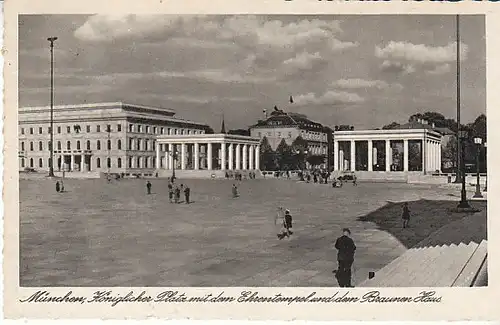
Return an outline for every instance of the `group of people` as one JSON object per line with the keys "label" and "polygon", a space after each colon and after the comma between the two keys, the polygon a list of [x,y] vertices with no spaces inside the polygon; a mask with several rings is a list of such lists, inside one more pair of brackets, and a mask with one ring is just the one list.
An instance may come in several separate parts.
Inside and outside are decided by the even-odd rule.
{"label": "group of people", "polygon": [[226,171],[225,176],[226,179],[230,179],[233,178],[240,181],[243,179],[255,179],[256,177],[256,173],[252,171],[251,170],[248,174],[244,174],[240,172],[238,172]]}
{"label": "group of people", "polygon": [[[168,184],[169,198],[169,202],[172,203],[177,203],[175,204],[181,203],[180,197],[182,192],[184,195],[185,201],[184,199],[185,204],[189,204],[191,203],[190,198],[190,190],[189,186],[183,184],[177,185],[179,184],[175,184],[175,179],[171,178],[173,179],[170,179]],[[150,194],[150,190],[148,186],[148,194]],[[147,184],[150,184],[149,180]],[[146,185],[149,186],[151,185]]]}
{"label": "group of people", "polygon": [[289,238],[293,234],[292,227],[292,217],[290,213],[290,210],[286,209],[286,211],[283,207],[279,207],[274,221],[275,226],[277,226],[277,236],[280,241],[286,237]]}

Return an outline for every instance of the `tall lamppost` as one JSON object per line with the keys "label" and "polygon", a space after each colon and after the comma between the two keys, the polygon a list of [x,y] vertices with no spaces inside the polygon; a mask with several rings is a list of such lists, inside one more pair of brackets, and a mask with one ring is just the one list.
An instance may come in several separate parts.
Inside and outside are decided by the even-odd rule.
{"label": "tall lamppost", "polygon": [[166,151],[169,154],[173,161],[172,162],[172,178],[174,181],[176,177],[175,174],[175,167],[177,159],[179,152],[175,151],[174,152]]}
{"label": "tall lamppost", "polygon": [[305,158],[306,157],[302,157],[302,155],[307,155],[308,151],[306,150],[302,151],[298,149],[295,152],[297,155],[299,159],[298,161],[300,164],[300,166],[297,166],[301,169],[300,174],[300,180],[303,181],[304,181],[304,174],[303,176],[304,164],[303,166]]}
{"label": "tall lamppost", "polygon": [[459,138],[461,139],[460,144],[461,142],[461,147],[459,148],[461,156],[460,163],[461,175],[462,175],[461,179],[462,183],[461,194],[461,199],[458,208],[466,209],[470,208],[470,206],[467,200],[466,193],[466,186],[465,182],[466,180],[465,173],[466,175],[465,168],[465,146],[464,144],[468,134],[467,131],[459,130]]}
{"label": "tall lamppost", "polygon": [[482,139],[483,138],[477,137],[474,138],[474,143],[475,143],[477,147],[476,162],[476,172],[477,176],[476,185],[476,189],[475,193],[473,197],[476,198],[483,198],[483,196],[481,192],[480,183],[480,172],[479,165],[481,149]]}
{"label": "tall lamppost", "polygon": [[457,154],[456,161],[457,159],[456,170],[456,178],[455,183],[459,183],[463,177],[465,180],[465,173],[462,174],[463,171],[461,167],[462,165],[461,159],[463,159],[463,156],[460,151],[462,147],[461,142],[460,134],[461,124],[461,102],[460,104],[461,97],[460,80],[461,82],[460,71],[461,73],[460,62],[460,22],[459,15],[456,15],[456,71],[456,77],[457,99],[457,105],[456,109],[457,119]]}
{"label": "tall lamppost", "polygon": [[49,173],[48,177],[53,177],[54,175],[54,129],[53,116],[54,94],[53,70],[54,60],[54,52],[53,54],[54,42],[59,38],[55,37],[50,37],[46,39],[50,42],[50,81],[51,85],[50,98],[50,146],[50,154]]}
{"label": "tall lamppost", "polygon": [[485,186],[483,191],[486,192],[487,192],[487,182],[488,178],[487,165],[487,151],[486,153],[487,148],[487,144],[485,141],[484,145],[485,151],[485,174],[486,172]]}

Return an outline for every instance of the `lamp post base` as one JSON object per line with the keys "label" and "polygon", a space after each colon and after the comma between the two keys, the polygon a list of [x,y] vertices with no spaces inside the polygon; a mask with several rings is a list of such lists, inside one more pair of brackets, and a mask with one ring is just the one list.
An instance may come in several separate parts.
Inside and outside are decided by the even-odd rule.
{"label": "lamp post base", "polygon": [[476,192],[473,197],[474,198],[483,198],[483,196],[481,192]]}
{"label": "lamp post base", "polygon": [[471,208],[467,200],[461,200],[458,205],[457,208],[462,209],[469,209]]}

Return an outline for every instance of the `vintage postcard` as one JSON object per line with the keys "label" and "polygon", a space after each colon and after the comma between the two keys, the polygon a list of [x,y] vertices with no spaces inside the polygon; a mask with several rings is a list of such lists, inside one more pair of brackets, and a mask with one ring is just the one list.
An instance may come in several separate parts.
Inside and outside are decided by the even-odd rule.
{"label": "vintage postcard", "polygon": [[495,166],[500,161],[498,132],[500,96],[500,5],[488,2],[445,3],[441,2],[237,1],[99,1],[71,2],[18,0],[5,3],[4,204],[4,311],[7,318],[196,319],[306,320],[499,320],[499,281],[499,203],[487,200],[498,196],[500,175]]}

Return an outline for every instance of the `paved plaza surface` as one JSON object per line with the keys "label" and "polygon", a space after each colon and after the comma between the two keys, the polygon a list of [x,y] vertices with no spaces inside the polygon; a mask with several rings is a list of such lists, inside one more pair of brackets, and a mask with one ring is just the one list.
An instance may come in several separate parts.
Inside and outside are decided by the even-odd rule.
{"label": "paved plaza surface", "polygon": [[[331,272],[336,268],[336,249],[332,246],[344,227],[349,227],[358,248],[354,265],[354,284],[365,280],[368,272],[378,270],[433,232],[451,221],[461,218],[466,214],[449,213],[446,209],[457,205],[456,190],[434,186],[387,183],[361,183],[356,187],[349,183],[339,190],[323,184],[309,184],[292,180],[261,179],[238,182],[240,197],[235,199],[231,197],[232,180],[177,180],[191,187],[193,204],[169,204],[166,179],[152,179],[152,195],[146,195],[145,180],[124,180],[108,183],[104,180],[65,180],[66,193],[57,193],[51,180],[20,180],[20,286],[303,286],[338,286]],[[289,209],[294,217],[294,233],[290,239],[278,240],[274,224],[276,209],[280,205]],[[401,201],[409,201],[411,210],[418,213],[412,217],[410,228],[401,230]],[[486,203],[478,203],[484,210]]]}

